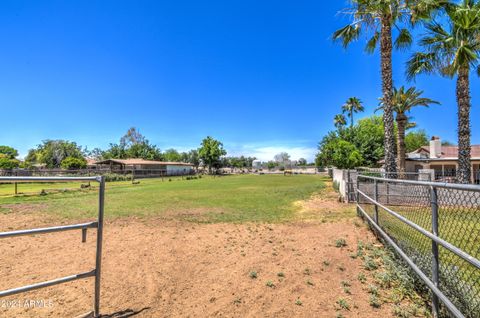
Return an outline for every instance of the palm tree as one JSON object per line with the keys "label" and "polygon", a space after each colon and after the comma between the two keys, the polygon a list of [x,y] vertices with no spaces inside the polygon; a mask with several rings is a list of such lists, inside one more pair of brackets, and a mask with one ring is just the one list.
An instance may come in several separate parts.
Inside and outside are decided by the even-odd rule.
{"label": "palm tree", "polygon": [[353,127],[353,115],[354,113],[363,112],[364,110],[361,100],[355,97],[350,97],[342,107],[342,112],[348,114],[348,115],[350,119],[350,127]]}
{"label": "palm tree", "polygon": [[[396,114],[395,118],[397,125],[397,161],[399,168],[399,174],[401,178],[404,178],[404,174],[406,170],[405,160],[406,156],[405,133],[407,129],[415,127],[417,125],[411,121],[411,117],[408,117],[408,113],[415,107],[420,106],[428,107],[431,104],[439,104],[438,102],[427,98],[421,97],[424,91],[418,90],[414,87],[411,87],[406,90],[404,86],[403,86],[398,89],[394,88],[392,99],[393,110]],[[384,105],[382,102],[378,109],[384,109]]]}
{"label": "palm tree", "polygon": [[470,110],[471,106],[470,95],[470,71],[475,68],[480,75],[478,65],[480,50],[480,4],[473,0],[465,0],[458,4],[450,4],[445,7],[446,19],[442,19],[442,24],[432,21],[426,25],[427,33],[419,42],[425,51],[415,53],[407,63],[407,78],[412,79],[420,73],[438,73],[443,76],[452,78],[456,76],[456,91],[458,111],[458,164],[457,181],[461,183],[469,183],[471,178],[470,153],[471,149],[470,140],[471,133],[470,126]]}
{"label": "palm tree", "polygon": [[[404,22],[408,21],[413,24],[420,19],[427,17],[431,11],[437,7],[439,2],[444,1],[418,0],[351,0],[351,7],[344,11],[353,17],[352,23],[334,32],[333,37],[334,41],[340,41],[345,48],[352,42],[358,39],[362,32],[366,32],[372,35],[366,46],[366,52],[373,53],[380,41],[382,87],[382,92],[384,105],[384,112],[383,116],[385,141],[385,168],[387,175],[396,173],[394,122],[392,104],[393,83],[392,72],[392,49],[404,49],[409,47],[412,42],[412,37],[408,29],[404,27]],[[393,42],[393,30],[398,30],[396,39]]]}
{"label": "palm tree", "polygon": [[341,128],[345,126],[347,122],[345,116],[342,114],[336,114],[334,118],[334,124],[336,128]]}

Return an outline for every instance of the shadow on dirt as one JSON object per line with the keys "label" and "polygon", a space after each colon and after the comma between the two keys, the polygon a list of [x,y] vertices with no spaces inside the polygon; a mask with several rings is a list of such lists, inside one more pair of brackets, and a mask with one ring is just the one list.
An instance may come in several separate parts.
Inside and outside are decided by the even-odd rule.
{"label": "shadow on dirt", "polygon": [[146,307],[137,311],[131,310],[133,309],[128,309],[114,313],[105,315],[101,315],[101,318],[124,318],[136,316],[138,314],[146,310],[150,309],[150,307]]}

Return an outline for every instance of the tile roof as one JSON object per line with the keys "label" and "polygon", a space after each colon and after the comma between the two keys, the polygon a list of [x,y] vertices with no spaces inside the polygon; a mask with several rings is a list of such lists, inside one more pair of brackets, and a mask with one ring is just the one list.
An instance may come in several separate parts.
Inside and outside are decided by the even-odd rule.
{"label": "tile roof", "polygon": [[[441,148],[442,152],[440,157],[438,158],[441,159],[454,158],[458,158],[458,146],[442,146]],[[471,148],[471,157],[474,158],[480,158],[480,145],[472,145]],[[428,146],[423,146],[413,152],[414,153],[418,153],[423,152],[430,153],[430,147]]]}
{"label": "tile roof", "polygon": [[126,165],[174,165],[189,166],[193,166],[193,165],[189,163],[179,162],[172,162],[158,161],[148,160],[136,158],[131,158],[133,159],[110,159],[98,161],[97,160],[96,164],[106,164],[111,162]]}

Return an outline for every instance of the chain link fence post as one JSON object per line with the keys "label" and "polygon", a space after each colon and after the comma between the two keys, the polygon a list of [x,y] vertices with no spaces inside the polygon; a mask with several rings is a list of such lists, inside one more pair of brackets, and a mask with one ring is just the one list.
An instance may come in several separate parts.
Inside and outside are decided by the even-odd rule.
{"label": "chain link fence post", "polygon": [[[438,199],[437,190],[434,186],[430,186],[431,200],[432,222],[432,234],[438,237]],[[439,250],[438,243],[432,240],[432,280],[435,286],[439,289]],[[433,318],[439,318],[439,300],[437,296],[432,292],[432,300]]]}

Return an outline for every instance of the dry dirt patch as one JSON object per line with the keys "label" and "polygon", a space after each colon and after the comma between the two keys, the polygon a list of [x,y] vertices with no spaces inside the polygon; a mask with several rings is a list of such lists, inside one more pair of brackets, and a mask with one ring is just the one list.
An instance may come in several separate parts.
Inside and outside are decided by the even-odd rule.
{"label": "dry dirt patch", "polygon": [[[102,287],[102,313],[107,314],[129,311],[140,312],[136,317],[335,317],[338,298],[345,298],[351,306],[350,311],[343,311],[344,317],[391,317],[391,308],[387,304],[376,310],[369,305],[369,296],[357,279],[361,261],[348,256],[355,249],[357,240],[374,241],[373,237],[365,227],[355,226],[352,220],[320,224],[302,222],[286,224],[201,224],[158,219],[124,218],[106,222]],[[94,266],[94,231],[89,231],[87,243],[81,243],[81,232],[77,231],[1,240],[0,290],[89,270]],[[8,298],[22,300],[30,299],[52,301],[51,306],[44,308],[0,308],[0,317],[73,317],[92,309],[93,280],[89,279],[57,286]],[[44,225],[54,220],[27,213],[0,214],[0,231],[34,225]],[[341,281],[351,281],[351,295],[344,294]],[[344,248],[335,248],[335,240],[344,237],[348,245]],[[250,272],[256,272],[257,278],[250,278]]]}

